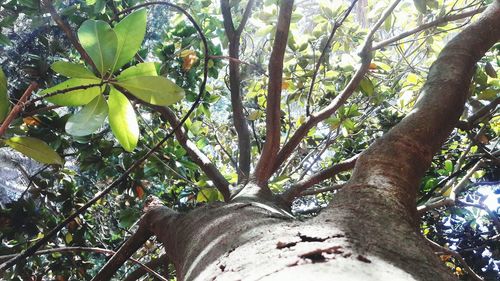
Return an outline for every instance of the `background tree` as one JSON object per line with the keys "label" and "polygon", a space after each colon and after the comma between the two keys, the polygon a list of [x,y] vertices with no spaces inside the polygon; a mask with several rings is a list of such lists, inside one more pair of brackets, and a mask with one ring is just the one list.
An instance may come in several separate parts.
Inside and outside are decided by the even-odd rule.
{"label": "background tree", "polygon": [[[500,30],[500,1],[467,1],[361,2],[227,1],[153,2],[127,1],[43,2],[10,0],[0,5],[3,52],[0,61],[6,74],[0,73],[0,110],[2,143],[43,164],[27,170],[7,155],[27,180],[23,190],[0,211],[2,234],[2,270],[5,279],[118,279],[137,280],[147,272],[159,279],[200,280],[278,279],[282,278],[330,280],[332,276],[343,279],[451,280],[455,277],[498,280],[499,219],[490,203],[494,189],[481,187],[480,181],[498,181],[498,117],[496,113],[500,85],[497,77]],[[128,259],[134,266],[122,266]]]}

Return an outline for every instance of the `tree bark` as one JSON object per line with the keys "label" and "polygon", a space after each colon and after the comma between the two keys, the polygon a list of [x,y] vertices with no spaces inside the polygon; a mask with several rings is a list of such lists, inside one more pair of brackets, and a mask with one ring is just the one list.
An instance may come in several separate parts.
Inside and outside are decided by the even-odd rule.
{"label": "tree bark", "polygon": [[177,280],[312,280],[438,280],[457,280],[434,254],[432,248],[419,232],[415,200],[421,177],[429,166],[433,155],[447,138],[463,110],[475,64],[491,46],[500,40],[500,0],[496,0],[484,13],[481,18],[466,28],[447,44],[431,68],[420,99],[411,113],[389,132],[369,147],[357,160],[352,177],[344,187],[336,193],[330,205],[316,217],[305,221],[294,220],[292,216],[278,207],[277,203],[254,197],[237,197],[232,202],[207,205],[185,214],[176,213],[165,207],[154,207],[144,217],[143,226],[156,235],[165,246],[166,254],[176,267]]}

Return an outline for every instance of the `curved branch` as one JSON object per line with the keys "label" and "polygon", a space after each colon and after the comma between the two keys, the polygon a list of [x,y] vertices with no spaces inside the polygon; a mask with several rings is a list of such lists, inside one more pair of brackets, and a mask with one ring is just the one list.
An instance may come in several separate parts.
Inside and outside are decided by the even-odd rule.
{"label": "curved branch", "polygon": [[307,192],[303,192],[310,187],[336,175],[342,172],[347,171],[353,168],[359,155],[357,155],[342,162],[333,165],[325,169],[302,180],[294,184],[287,190],[281,195],[284,202],[288,203],[288,204],[292,203],[294,199],[300,196],[304,195],[308,195]]}
{"label": "curved branch", "polygon": [[490,5],[479,19],[465,28],[447,44],[429,70],[428,78],[422,89],[422,93],[413,110],[399,123],[362,153],[356,164],[353,174],[348,184],[354,192],[354,186],[359,191],[363,187],[372,187],[389,192],[405,209],[409,213],[408,218],[414,217],[416,196],[420,180],[430,166],[433,156],[440,148],[453,129],[460,116],[463,112],[476,62],[496,43],[500,40],[500,0],[496,0]]}
{"label": "curved branch", "polygon": [[261,155],[251,179],[255,180],[258,186],[262,186],[266,184],[271,174],[271,168],[275,165],[276,157],[280,146],[281,124],[280,120],[281,116],[281,109],[280,109],[282,85],[283,65],[284,55],[287,43],[294,0],[282,0],[280,4],[279,14],[273,48],[271,54],[269,62],[269,76],[266,112],[266,138]]}
{"label": "curved branch", "polygon": [[[189,140],[182,128],[175,132],[176,137],[180,144],[187,152],[190,157],[201,169],[209,179],[213,182],[215,186],[222,194],[226,202],[230,199],[229,183],[216,167],[204,153],[200,151],[194,143]],[[167,120],[172,127],[175,127],[179,125],[179,121],[172,110],[167,107],[154,107],[157,111],[161,113],[163,117]]]}

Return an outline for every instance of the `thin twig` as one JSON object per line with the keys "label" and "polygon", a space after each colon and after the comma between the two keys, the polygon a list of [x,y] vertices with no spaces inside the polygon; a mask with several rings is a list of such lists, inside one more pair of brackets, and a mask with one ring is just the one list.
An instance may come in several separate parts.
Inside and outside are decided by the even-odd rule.
{"label": "thin twig", "polygon": [[358,0],[354,0],[348,8],[344,13],[340,21],[335,21],[333,28],[316,64],[311,80],[309,91],[307,95],[306,108],[306,116],[310,116],[310,106],[311,98],[317,75],[319,71],[320,66],[322,65],[328,51],[333,41],[334,36],[337,30],[343,23],[351,12]]}
{"label": "thin twig", "polygon": [[25,104],[29,96],[38,88],[38,84],[36,82],[32,82],[29,86],[25,91],[17,103],[12,109],[8,115],[5,119],[0,127],[0,137],[2,137],[6,131],[11,122],[15,119],[25,106],[27,104]]}
{"label": "thin twig", "polygon": [[[54,253],[71,252],[92,252],[99,253],[107,255],[113,255],[117,252],[108,249],[93,247],[66,247],[62,248],[54,248],[37,251],[32,255],[45,255]],[[138,265],[146,271],[150,273],[161,280],[168,281],[159,274],[143,263],[133,258],[129,257],[128,260]],[[10,259],[16,256],[18,254],[13,254],[7,255],[0,256],[0,262],[6,260]]]}
{"label": "thin twig", "polygon": [[483,281],[483,279],[473,271],[473,270],[467,263],[459,253],[455,251],[453,251],[442,246],[427,238],[426,239],[431,246],[436,252],[436,254],[441,255],[443,254],[450,255],[457,259],[465,270],[470,276],[472,278],[477,281]]}
{"label": "thin twig", "polygon": [[484,11],[486,7],[482,7],[475,10],[470,11],[459,14],[449,16],[445,16],[437,19],[433,21],[423,24],[411,30],[402,33],[398,35],[385,40],[378,43],[373,46],[371,50],[377,50],[402,39],[419,32],[429,28],[434,27],[446,22],[458,20],[462,19],[467,18],[480,13]]}

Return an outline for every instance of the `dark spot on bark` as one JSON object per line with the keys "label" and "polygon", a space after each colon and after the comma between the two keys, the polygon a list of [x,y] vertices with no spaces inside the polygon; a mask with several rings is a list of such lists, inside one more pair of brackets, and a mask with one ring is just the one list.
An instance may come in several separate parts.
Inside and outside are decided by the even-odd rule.
{"label": "dark spot on bark", "polygon": [[352,256],[352,253],[347,253],[343,255],[344,258],[348,258],[348,257]]}
{"label": "dark spot on bark", "polygon": [[330,254],[328,255],[336,254],[340,254],[345,253],[340,249],[343,247],[339,246],[334,246],[329,248],[323,249],[317,249],[313,251],[309,252],[306,253],[299,256],[300,257],[304,259],[308,259],[312,261],[313,263],[318,262],[323,262],[327,259],[331,259],[335,258],[331,256],[328,257],[323,254]]}
{"label": "dark spot on bark", "polygon": [[251,203],[244,203],[246,204],[242,204],[235,207],[235,210],[242,209],[249,206],[253,206],[252,205]]}
{"label": "dark spot on bark", "polygon": [[224,271],[226,267],[226,266],[222,264],[218,267],[220,268],[223,273]]}
{"label": "dark spot on bark", "polygon": [[294,242],[287,242],[289,243],[279,241],[276,246],[277,249],[289,248],[294,246],[298,243]]}
{"label": "dark spot on bark", "polygon": [[301,238],[302,242],[323,242],[329,238],[329,237],[324,238],[316,237],[312,237],[305,235],[301,235],[299,232],[298,236]]}
{"label": "dark spot on bark", "polygon": [[300,256],[305,259],[310,259],[313,263],[320,262],[324,262],[326,260],[325,255],[324,257],[322,253],[311,253],[307,254]]}
{"label": "dark spot on bark", "polygon": [[371,260],[370,260],[364,256],[360,255],[358,255],[357,258],[358,260],[366,263],[371,263]]}

